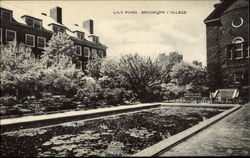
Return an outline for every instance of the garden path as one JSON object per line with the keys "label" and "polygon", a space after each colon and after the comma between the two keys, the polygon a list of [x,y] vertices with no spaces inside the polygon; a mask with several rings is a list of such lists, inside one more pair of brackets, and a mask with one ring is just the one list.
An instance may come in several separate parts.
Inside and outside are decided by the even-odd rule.
{"label": "garden path", "polygon": [[240,109],[231,114],[213,125],[194,136],[190,138],[169,150],[160,155],[163,156],[250,156],[250,103],[246,104]]}

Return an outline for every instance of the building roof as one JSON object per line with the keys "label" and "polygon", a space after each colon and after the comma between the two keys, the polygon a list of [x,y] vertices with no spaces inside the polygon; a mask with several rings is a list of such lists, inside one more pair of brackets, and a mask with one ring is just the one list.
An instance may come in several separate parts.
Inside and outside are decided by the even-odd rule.
{"label": "building roof", "polygon": [[[17,22],[24,25],[27,25],[25,21],[24,17],[30,17],[38,20],[42,20],[42,27],[47,30],[53,32],[51,25],[52,24],[67,28],[66,29],[66,34],[70,35],[69,36],[77,38],[77,34],[74,32],[77,31],[84,32],[85,34],[85,42],[94,44],[93,43],[92,39],[89,36],[90,34],[88,30],[84,28],[83,27],[82,25],[78,25],[67,23],[62,22],[62,23],[63,24],[59,23],[51,17],[46,13],[38,13],[34,11],[28,10],[27,8],[23,8],[19,6],[12,4],[3,3],[0,7],[9,10],[11,10],[13,14],[13,19]],[[100,43],[99,45],[106,48],[108,47]]]}
{"label": "building roof", "polygon": [[224,0],[219,3],[214,5],[215,7],[215,8],[208,16],[204,21],[204,23],[209,23],[207,22],[213,21],[219,18],[222,14],[232,3],[236,1],[237,0]]}

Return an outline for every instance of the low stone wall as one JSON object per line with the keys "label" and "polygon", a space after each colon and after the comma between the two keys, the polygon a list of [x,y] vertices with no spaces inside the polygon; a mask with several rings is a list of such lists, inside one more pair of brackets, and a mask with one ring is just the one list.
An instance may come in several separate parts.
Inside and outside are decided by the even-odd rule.
{"label": "low stone wall", "polygon": [[160,104],[140,104],[136,105],[130,105],[115,107],[106,108],[102,108],[91,110],[72,111],[61,113],[43,115],[33,116],[28,116],[16,118],[5,119],[1,119],[1,132],[3,132],[20,129],[38,127],[56,124],[60,123],[86,119],[95,118],[97,117],[109,115],[121,113],[134,111],[144,109],[156,107],[160,106]]}

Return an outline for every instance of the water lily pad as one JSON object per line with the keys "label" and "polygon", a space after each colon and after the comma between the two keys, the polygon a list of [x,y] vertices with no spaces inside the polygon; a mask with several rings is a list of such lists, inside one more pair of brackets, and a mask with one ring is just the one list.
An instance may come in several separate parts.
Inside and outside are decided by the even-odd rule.
{"label": "water lily pad", "polygon": [[52,145],[52,142],[48,141],[42,144],[43,146],[47,146]]}

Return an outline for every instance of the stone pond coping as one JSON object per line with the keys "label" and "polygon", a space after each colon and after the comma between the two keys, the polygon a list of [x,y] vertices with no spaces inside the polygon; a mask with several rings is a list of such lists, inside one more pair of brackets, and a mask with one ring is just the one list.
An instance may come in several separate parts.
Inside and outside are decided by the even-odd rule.
{"label": "stone pond coping", "polygon": [[146,157],[154,156],[158,156],[163,153],[182,142],[198,133],[199,132],[207,128],[211,125],[218,121],[226,116],[242,107],[241,105],[235,104],[206,104],[200,103],[202,104],[178,103],[161,103],[161,105],[173,106],[175,105],[179,106],[194,107],[231,107],[231,108],[209,119],[205,120],[198,124],[184,131],[170,137],[159,142],[135,154],[131,155],[133,157],[137,157],[148,156]]}
{"label": "stone pond coping", "polygon": [[125,112],[127,111],[156,107],[161,105],[158,103],[151,103],[149,104],[127,105],[115,107],[103,108],[89,110],[71,111],[59,113],[42,115],[25,116],[23,117],[13,118],[1,119],[0,122],[1,127],[7,127],[12,126],[14,127],[18,125],[21,126],[26,125],[30,125],[36,123],[47,122],[52,123],[53,120],[68,121],[74,120],[77,118],[79,119],[105,115],[115,113]]}

